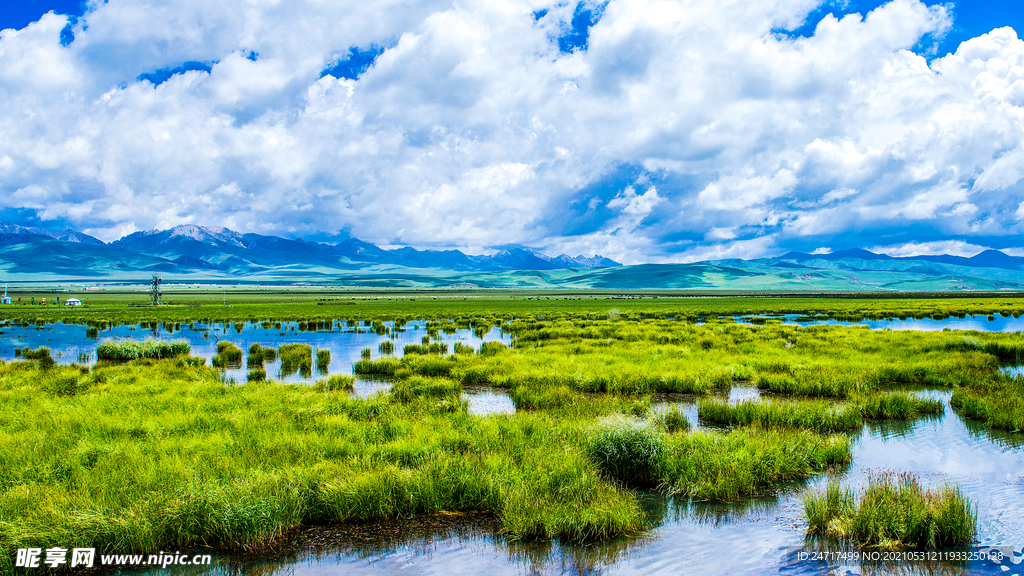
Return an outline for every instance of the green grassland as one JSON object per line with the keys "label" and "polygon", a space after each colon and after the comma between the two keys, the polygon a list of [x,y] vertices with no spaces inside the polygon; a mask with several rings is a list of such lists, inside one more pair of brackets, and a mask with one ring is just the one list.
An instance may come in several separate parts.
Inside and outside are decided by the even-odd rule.
{"label": "green grassland", "polygon": [[[829,431],[859,428],[862,418],[882,420],[901,419],[942,411],[939,403],[910,396],[904,389],[923,386],[956,389],[954,407],[966,406],[966,397],[989,399],[984,418],[1000,428],[1020,429],[1022,382],[999,372],[1000,362],[1019,362],[1024,355],[1024,338],[1019,334],[946,331],[940,332],[878,331],[863,327],[821,326],[799,327],[770,321],[762,325],[738,324],[731,321],[711,321],[699,326],[685,321],[651,320],[639,322],[620,320],[522,320],[502,325],[514,338],[513,349],[493,348],[481,354],[383,356],[356,363],[356,373],[401,377],[412,374],[449,378],[464,384],[487,384],[508,388],[518,408],[533,409],[567,405],[589,393],[628,395],[684,393],[703,394],[744,382],[791,402],[732,407],[706,402],[701,404],[701,417],[718,424],[780,424]],[[846,402],[844,407],[812,402],[813,398]],[[978,417],[977,408],[966,416]]]}
{"label": "green grassland", "polygon": [[[639,503],[638,488],[698,501],[724,502],[772,493],[779,485],[850,463],[852,436],[864,420],[900,420],[941,411],[942,405],[915,396],[918,387],[952,388],[954,410],[998,428],[1018,429],[1024,418],[1024,382],[1000,373],[999,366],[1024,356],[1024,336],[1014,333],[876,331],[861,327],[783,325],[769,317],[738,325],[730,315],[792,313],[834,318],[943,317],[981,313],[1020,314],[1022,301],[1015,298],[733,298],[643,294],[320,293],[176,294],[168,307],[132,306],[134,295],[101,292],[82,309],[18,306],[0,308],[2,322],[28,324],[61,321],[103,326],[115,323],[272,322],[297,319],[304,330],[334,329],[353,320],[386,336],[384,321],[428,321],[428,342],[399,359],[392,348],[367,349],[355,372],[391,378],[392,390],[364,400],[350,395],[351,379],[327,376],[314,386],[266,381],[264,372],[243,385],[225,385],[219,371],[175,344],[161,350],[121,343],[94,366],[55,366],[48,351],[22,351],[23,360],[0,364],[0,572],[9,570],[16,547],[63,545],[123,553],[201,546],[235,550],[260,549],[301,525],[360,522],[448,512],[483,512],[494,516],[508,539],[558,539],[589,543],[642,532],[652,527]],[[241,349],[225,343],[217,362],[258,370],[269,353],[311,372],[313,348]],[[509,415],[473,416],[459,394],[475,383],[507,388],[518,412]],[[445,334],[459,327],[485,331],[497,326],[512,337],[511,347],[492,342],[478,349],[443,346]],[[677,411],[656,415],[651,398],[698,398],[701,422],[713,428],[693,431]],[[767,398],[731,407],[710,398],[738,384],[759,387]],[[860,512],[844,504],[840,512],[850,517]]]}
{"label": "green grassland", "polygon": [[[216,370],[184,358],[48,368],[35,359],[0,365],[0,501],[0,562],[10,563],[13,549],[59,542],[66,546],[137,552],[202,545],[231,549],[259,549],[299,525],[361,521],[440,512],[483,511],[496,515],[510,538],[562,538],[579,542],[641,532],[648,525],[629,484],[638,479],[702,498],[729,499],[849,461],[849,440],[791,430],[750,430],[738,433],[670,433],[651,418],[632,416],[639,412],[636,400],[607,394],[581,399],[569,407],[486,418],[469,415],[459,398],[457,381],[409,377],[388,394],[369,399],[350,399],[342,387],[291,385],[269,382],[225,387]],[[648,443],[642,460],[626,449],[635,442]],[[618,460],[594,456],[600,451],[627,454]],[[630,465],[643,470],[643,477],[621,473]],[[595,430],[606,430],[602,446],[594,445]],[[773,468],[751,478],[751,465]]]}
{"label": "green grassland", "polygon": [[[945,318],[976,314],[999,314],[1012,317],[1024,314],[1024,295],[991,293],[950,296],[930,293],[909,293],[896,296],[871,293],[696,292],[681,290],[607,291],[583,290],[408,290],[396,289],[365,291],[318,286],[279,288],[212,288],[205,286],[164,288],[163,306],[151,306],[144,286],[84,291],[67,286],[44,290],[11,291],[15,304],[0,307],[0,318],[29,322],[120,323],[155,322],[225,322],[367,320],[424,319],[442,318],[465,322],[480,320],[611,318],[634,320],[666,318],[694,320],[718,316],[788,314],[853,321],[889,318]],[[52,306],[56,297],[79,297],[85,305],[79,307]],[[48,306],[28,305],[33,298],[37,302],[46,297]]]}

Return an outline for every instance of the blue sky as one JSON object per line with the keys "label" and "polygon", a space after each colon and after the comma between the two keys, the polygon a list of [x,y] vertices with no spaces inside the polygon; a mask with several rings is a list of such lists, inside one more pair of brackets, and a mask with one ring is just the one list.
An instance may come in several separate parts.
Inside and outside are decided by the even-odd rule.
{"label": "blue sky", "polygon": [[347,233],[385,246],[454,247],[479,254],[510,243],[571,255],[599,253],[628,263],[689,261],[859,247],[900,255],[919,253],[972,254],[989,247],[1024,255],[1024,44],[1014,30],[1024,30],[1024,10],[1009,1],[948,3],[776,0],[760,3],[652,0],[510,0],[251,3],[245,0],[129,0],[48,2],[8,1],[0,12],[0,219],[47,228],[73,227],[109,241],[134,231],[192,223],[298,238]]}

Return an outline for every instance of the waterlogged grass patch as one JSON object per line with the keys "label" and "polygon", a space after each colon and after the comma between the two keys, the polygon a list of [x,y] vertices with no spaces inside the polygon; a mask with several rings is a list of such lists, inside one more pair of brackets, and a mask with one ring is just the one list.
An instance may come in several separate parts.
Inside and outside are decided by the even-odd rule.
{"label": "waterlogged grass patch", "polygon": [[622,415],[612,415],[598,419],[596,423],[588,429],[586,448],[588,454],[603,472],[611,478],[627,484],[650,484],[655,482],[658,475],[665,443],[660,431],[651,421]]}
{"label": "waterlogged grass patch", "polygon": [[254,343],[249,346],[246,364],[248,368],[262,368],[265,360],[263,347],[258,343]]}
{"label": "waterlogged grass patch", "polygon": [[45,346],[34,350],[30,348],[15,348],[15,357],[21,357],[28,361],[34,361],[40,369],[49,369],[55,366],[55,362],[51,354],[51,350]]}
{"label": "waterlogged grass patch", "polygon": [[318,349],[316,352],[316,360],[317,370],[323,373],[327,372],[331,358],[331,354],[330,350],[324,349]]}
{"label": "waterlogged grass patch", "polygon": [[97,347],[97,357],[102,360],[121,361],[127,361],[142,358],[152,358],[157,359],[188,355],[191,349],[190,344],[186,341],[177,341],[169,342],[153,340],[136,341],[132,340],[105,341]]}
{"label": "waterlogged grass patch", "polygon": [[919,398],[906,392],[897,392],[893,393],[883,393],[862,397],[855,398],[854,402],[859,407],[864,418],[876,420],[902,420],[928,414],[942,414],[944,410],[943,403],[937,399]]}
{"label": "waterlogged grass patch", "polygon": [[234,344],[228,341],[220,341],[217,346],[217,354],[211,360],[211,364],[216,367],[240,367],[243,353],[241,349]]}
{"label": "waterlogged grass patch", "polygon": [[699,501],[727,502],[758,494],[779,483],[809,476],[832,467],[844,466],[852,460],[850,439],[844,435],[823,436],[806,430],[780,429],[765,429],[754,426],[738,429],[728,433],[697,431],[668,438],[661,473],[662,488],[665,492]]}
{"label": "waterlogged grass patch", "polygon": [[283,344],[278,347],[278,353],[281,363],[280,369],[282,376],[287,376],[298,372],[304,377],[308,377],[312,375],[313,358],[313,353],[312,346],[305,344]]}
{"label": "waterlogged grass patch", "polygon": [[355,363],[352,370],[357,374],[385,376],[393,376],[402,366],[400,359],[390,358],[384,358],[376,360],[370,360],[368,352],[363,358]]}
{"label": "waterlogged grass patch", "polygon": [[551,386],[521,385],[513,389],[510,395],[517,410],[555,409],[570,405],[579,399],[579,395],[567,386]]}
{"label": "waterlogged grass patch", "polygon": [[965,417],[981,420],[989,427],[1017,432],[1024,430],[1024,378],[1004,376],[987,382],[980,382],[955,390],[950,399],[950,403],[954,410]]}
{"label": "waterlogged grass patch", "polygon": [[865,380],[865,376],[843,370],[838,367],[828,366],[818,366],[795,370],[793,375],[768,373],[760,375],[758,379],[758,387],[777,394],[815,397],[846,398],[853,394],[866,391],[872,388]]}
{"label": "waterlogged grass patch", "polygon": [[451,380],[440,378],[429,378],[418,376],[414,376],[409,378],[400,380],[395,383],[390,392],[392,397],[399,402],[409,402],[418,398],[440,399],[458,397],[462,389],[460,384]]}
{"label": "waterlogged grass patch", "polygon": [[354,378],[346,375],[334,375],[324,379],[318,380],[316,384],[317,389],[324,392],[345,391],[351,391],[354,387]]}
{"label": "waterlogged grass patch", "polygon": [[872,476],[857,499],[849,489],[831,481],[823,493],[808,492],[804,497],[804,508],[809,534],[852,543],[861,548],[889,550],[916,549],[932,549],[967,545],[974,541],[977,531],[977,513],[968,499],[958,487],[947,485],[935,490],[923,488],[915,475],[908,473],[894,474],[886,472]]}
{"label": "waterlogged grass patch", "polygon": [[[300,524],[360,520],[445,511],[487,511],[495,514],[512,537],[544,537],[583,540],[617,536],[643,530],[646,519],[633,495],[606,480],[584,449],[583,429],[593,416],[535,413],[482,419],[442,403],[458,399],[458,382],[412,376],[397,385],[400,402],[387,395],[365,400],[324,392],[348,386],[350,379],[333,379],[316,386],[253,382],[245,386],[225,387],[216,370],[180,359],[101,367],[79,378],[89,386],[75,395],[50,395],[45,390],[60,385],[72,369],[41,370],[26,361],[0,365],[0,488],[0,518],[5,523],[0,545],[0,571],[10,570],[14,549],[59,541],[78,547],[96,547],[98,552],[147,553],[164,548],[204,545],[241,549],[261,547]],[[591,409],[613,409],[595,401]]]}
{"label": "waterlogged grass patch", "polygon": [[834,403],[821,401],[745,401],[734,406],[722,401],[701,401],[698,408],[698,417],[706,423],[727,426],[744,426],[754,424],[765,426],[781,426],[807,429],[825,433],[854,430],[863,424],[859,408],[852,405],[838,405]]}
{"label": "waterlogged grass patch", "polygon": [[689,430],[691,425],[683,410],[678,406],[671,406],[656,416],[657,421],[663,426],[668,433],[674,433]]}

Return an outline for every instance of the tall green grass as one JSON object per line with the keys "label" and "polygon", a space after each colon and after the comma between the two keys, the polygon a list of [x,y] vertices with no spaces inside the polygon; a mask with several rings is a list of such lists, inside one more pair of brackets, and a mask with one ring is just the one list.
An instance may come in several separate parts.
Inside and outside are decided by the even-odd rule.
{"label": "tall green grass", "polygon": [[700,431],[671,436],[667,440],[660,476],[663,491],[690,498],[696,501],[729,501],[769,491],[778,483],[803,478],[830,468],[848,464],[852,458],[850,439],[845,435],[824,436],[807,430],[787,429],[768,429],[755,426],[736,429],[728,434]]}
{"label": "tall green grass", "polygon": [[440,378],[429,378],[417,376],[396,381],[390,392],[391,396],[401,402],[408,402],[420,398],[456,400],[461,392],[461,387],[458,383],[451,380]]}
{"label": "tall green grass", "polygon": [[426,343],[420,345],[414,344],[404,345],[403,354],[408,355],[443,355],[448,353],[448,344],[441,342],[436,342],[428,344]]}
{"label": "tall green grass", "polygon": [[919,398],[906,392],[894,392],[877,394],[855,398],[855,402],[859,407],[864,418],[876,420],[900,420],[912,418],[924,414],[942,414],[944,410],[943,404],[940,400],[924,398]]}
{"label": "tall green grass", "polygon": [[243,354],[242,350],[230,341],[219,341],[217,347],[217,354],[211,358],[211,364],[216,367],[240,367]]}
{"label": "tall green grass", "polygon": [[[390,394],[367,400],[323,392],[346,387],[350,379],[329,380],[317,386],[254,382],[238,387],[223,387],[216,371],[180,360],[101,367],[88,374],[62,367],[44,373],[28,363],[0,364],[0,448],[0,563],[9,571],[14,549],[58,541],[79,547],[97,547],[100,552],[147,553],[162,549],[203,545],[242,549],[263,547],[295,527],[306,523],[360,521],[432,512],[481,510],[493,512],[513,536],[590,540],[634,532],[645,527],[645,518],[633,495],[604,480],[584,448],[583,422],[579,417],[527,414],[498,418],[477,418],[441,401],[457,397],[457,383],[410,378]],[[77,378],[74,394],[54,392],[62,379]]]}
{"label": "tall green grass", "polygon": [[348,391],[354,389],[354,378],[346,375],[334,375],[324,379],[318,380],[316,384],[317,389],[324,392],[343,391]]}
{"label": "tall green grass", "polygon": [[579,395],[566,386],[535,386],[523,385],[513,389],[510,396],[517,410],[555,409],[570,405],[579,400]]}
{"label": "tall green grass", "polygon": [[586,449],[588,454],[605,474],[614,479],[629,484],[650,484],[655,482],[659,475],[665,441],[659,430],[650,421],[619,415],[611,415],[600,419],[587,431]]}
{"label": "tall green grass", "polygon": [[364,358],[356,362],[353,367],[353,371],[358,374],[388,376],[392,376],[401,368],[402,364],[398,359],[392,358],[383,358],[376,361]]}
{"label": "tall green grass", "polygon": [[846,398],[853,394],[866,391],[872,388],[865,380],[865,376],[859,376],[855,373],[846,373],[836,367],[816,367],[818,368],[799,370],[795,375],[783,374],[761,374],[758,379],[758,387],[777,394],[837,398]]}
{"label": "tall green grass", "polygon": [[818,435],[747,428],[728,434],[706,433],[664,435],[659,424],[649,420],[650,399],[587,394],[564,406],[484,418],[468,414],[456,380],[411,375],[397,381],[390,393],[363,400],[335,393],[351,387],[351,377],[331,377],[313,386],[251,380],[246,386],[224,387],[217,371],[182,357],[166,360],[41,370],[29,361],[0,364],[0,515],[0,570],[9,570],[13,549],[61,541],[75,547],[96,547],[100,552],[141,553],[200,545],[245,549],[264,547],[288,531],[309,523],[362,521],[444,511],[488,511],[499,517],[503,530],[515,538],[605,539],[645,529],[647,520],[634,495],[621,485],[647,482],[679,495],[718,500],[769,489],[772,483],[798,477],[849,457],[849,446]]}
{"label": "tall green grass", "polygon": [[258,343],[254,343],[249,346],[246,364],[248,368],[262,368],[265,359],[264,356],[264,348]]}
{"label": "tall green grass", "polygon": [[683,410],[677,406],[672,406],[657,415],[657,419],[667,432],[672,433],[688,430],[692,427]]}
{"label": "tall green grass", "polygon": [[855,406],[818,401],[787,402],[775,401],[745,401],[734,406],[722,401],[701,401],[698,407],[698,417],[705,423],[726,426],[741,426],[755,424],[763,426],[781,426],[807,429],[825,433],[854,430],[862,425],[861,411]]}
{"label": "tall green grass", "polygon": [[316,352],[316,365],[318,370],[322,372],[327,372],[330,363],[331,355],[330,350],[326,349],[318,349]]}
{"label": "tall green grass", "polygon": [[489,356],[496,355],[508,349],[502,342],[490,341],[492,342],[485,342],[481,343],[478,353],[482,356]]}
{"label": "tall green grass", "polygon": [[981,381],[968,386],[956,389],[951,396],[950,403],[954,410],[965,417],[983,421],[989,427],[1017,432],[1024,431],[1024,378],[1016,377],[1002,377],[988,381]]}
{"label": "tall green grass", "polygon": [[842,488],[836,483],[830,483],[823,493],[808,492],[804,497],[804,508],[810,534],[850,542],[861,548],[892,550],[908,549],[933,549],[967,545],[973,542],[977,533],[977,514],[975,508],[959,488],[947,485],[935,490],[924,489],[915,475],[908,473],[881,473],[872,475],[857,500],[849,489]]}
{"label": "tall green grass", "polygon": [[52,356],[50,349],[44,346],[34,350],[30,348],[16,348],[16,357],[20,356],[26,360],[35,361],[36,365],[41,369],[47,369],[51,368],[55,365],[55,361]]}
{"label": "tall green grass", "polygon": [[103,341],[97,348],[97,357],[102,360],[125,361],[143,358],[152,358],[157,359],[174,357],[189,354],[191,347],[187,341],[175,341],[169,342],[153,340],[136,341],[132,340]]}
{"label": "tall green grass", "polygon": [[278,353],[281,363],[281,372],[284,377],[298,372],[304,377],[308,377],[312,375],[313,359],[313,354],[312,347],[307,344],[283,344],[278,347]]}

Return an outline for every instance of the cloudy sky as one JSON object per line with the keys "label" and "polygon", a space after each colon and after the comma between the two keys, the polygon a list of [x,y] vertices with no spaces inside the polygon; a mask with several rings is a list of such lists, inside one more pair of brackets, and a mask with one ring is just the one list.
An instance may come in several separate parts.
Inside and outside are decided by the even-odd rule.
{"label": "cloudy sky", "polygon": [[629,0],[553,2],[549,0],[100,0],[76,1],[14,0],[0,10],[0,220],[55,229],[72,227],[109,241],[135,231],[192,223],[258,233],[321,239],[347,234],[385,246],[455,247],[477,254],[511,243],[569,255],[599,253],[626,263],[687,261],[861,247],[897,255],[932,253],[973,254],[988,246],[1024,255],[1024,46],[1014,29],[1024,30],[1024,11],[1017,0],[949,3],[788,0]]}

